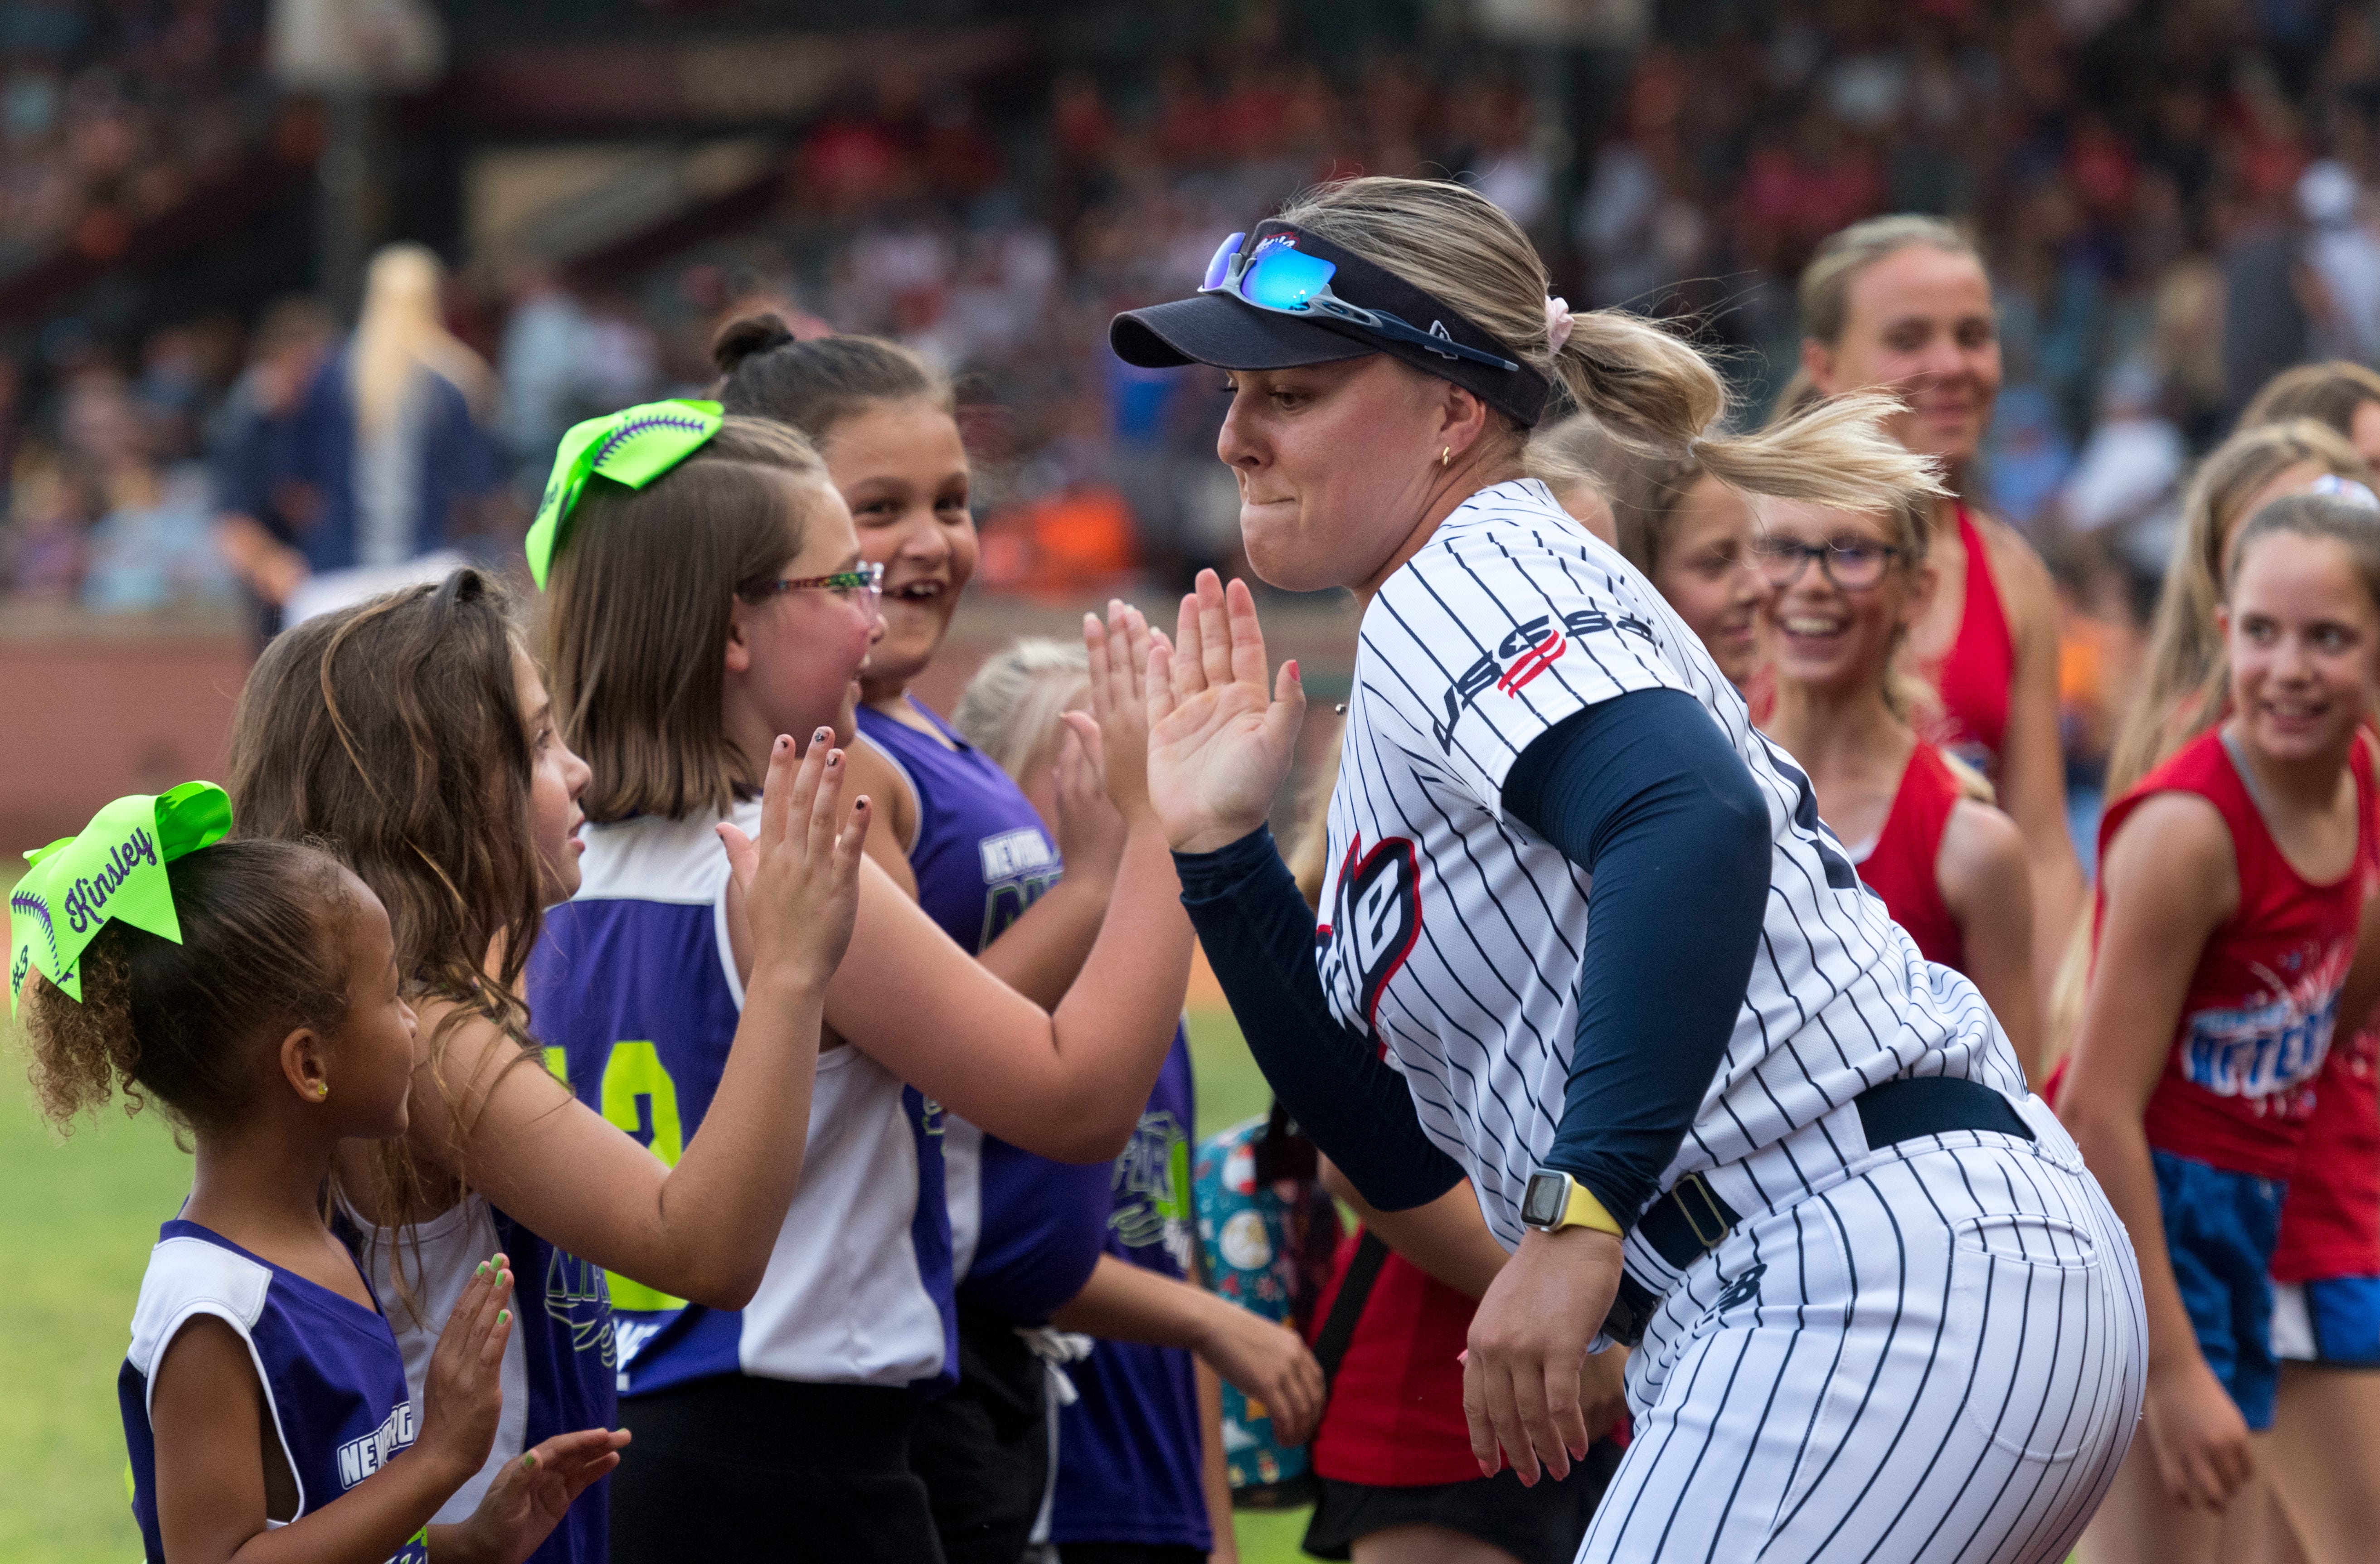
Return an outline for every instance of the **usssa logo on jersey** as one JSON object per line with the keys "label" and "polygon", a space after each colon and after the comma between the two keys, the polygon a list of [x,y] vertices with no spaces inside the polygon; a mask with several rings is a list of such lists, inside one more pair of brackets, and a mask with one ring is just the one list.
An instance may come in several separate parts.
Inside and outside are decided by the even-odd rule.
{"label": "usssa logo on jersey", "polygon": [[1577,610],[1562,615],[1558,624],[1551,615],[1540,615],[1517,625],[1490,650],[1482,654],[1450,685],[1443,694],[1444,721],[1432,721],[1432,731],[1443,752],[1451,752],[1454,729],[1464,713],[1491,687],[1508,698],[1517,697],[1566,654],[1573,639],[1581,636],[1622,630],[1653,641],[1651,624],[1629,614],[1613,615],[1596,610]]}
{"label": "usssa logo on jersey", "polygon": [[1340,868],[1330,924],[1318,927],[1323,988],[1334,1011],[1345,1023],[1371,1027],[1380,991],[1407,958],[1420,933],[1417,863],[1412,842],[1400,838],[1385,839],[1365,854],[1359,835],[1350,845]]}

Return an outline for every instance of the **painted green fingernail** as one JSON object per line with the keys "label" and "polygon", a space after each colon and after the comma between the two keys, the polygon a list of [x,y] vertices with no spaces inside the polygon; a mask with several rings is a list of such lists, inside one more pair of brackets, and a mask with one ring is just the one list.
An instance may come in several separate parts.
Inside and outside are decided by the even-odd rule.
{"label": "painted green fingernail", "polygon": [[478,1267],[478,1276],[484,1277],[489,1273],[489,1265],[485,1262],[481,1262]]}
{"label": "painted green fingernail", "polygon": [[536,1463],[536,1457],[533,1451],[525,1453],[522,1459],[523,1468],[527,1470],[534,1470]]}
{"label": "painted green fingernail", "polygon": [[509,1310],[500,1310],[497,1324],[505,1325],[509,1323],[511,1317]]}

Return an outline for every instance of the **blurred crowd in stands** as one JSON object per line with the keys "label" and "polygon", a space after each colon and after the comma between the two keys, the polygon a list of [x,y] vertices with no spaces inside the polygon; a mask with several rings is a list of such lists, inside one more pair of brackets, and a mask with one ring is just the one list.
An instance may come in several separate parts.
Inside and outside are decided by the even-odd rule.
{"label": "blurred crowd in stands", "polygon": [[[1816,239],[1884,211],[1943,212],[1973,232],[1994,272],[2007,382],[1974,491],[2061,561],[2112,562],[2132,587],[2095,608],[2121,619],[2161,575],[2187,470],[2274,370],[2314,357],[2380,364],[2380,11],[2313,0],[1791,0],[1727,10],[1624,57],[1572,54],[1555,72],[1524,48],[1451,35],[1439,47],[1304,59],[1254,7],[1206,49],[1155,61],[1140,77],[1059,68],[1030,115],[996,119],[958,86],[839,105],[801,131],[769,209],[735,232],[610,269],[516,255],[466,257],[445,276],[426,250],[383,252],[359,325],[303,299],[161,330],[128,349],[51,323],[29,362],[0,365],[0,459],[11,476],[0,576],[8,595],[122,610],[247,598],[265,612],[315,573],[387,566],[434,549],[498,556],[515,546],[560,432],[577,418],[655,394],[699,392],[716,324],[761,304],[814,331],[893,334],[961,376],[979,470],[987,586],[1032,589],[1136,572],[1168,580],[1234,554],[1236,496],[1210,451],[1222,400],[1211,375],[1128,369],[1104,350],[1113,311],[1187,291],[1219,240],[1307,182],[1355,172],[1441,172],[1475,181],[1535,235],[1575,302],[1664,314],[1729,353],[1749,420],[1763,417],[1799,355],[1792,285]],[[171,200],[272,106],[255,66],[255,17],[226,2],[0,7],[0,260]],[[2074,565],[2067,581],[2084,608],[2098,577]]]}
{"label": "blurred crowd in stands", "polygon": [[107,5],[62,0],[7,0],[0,5],[0,278],[65,244],[99,261],[119,255],[138,224],[171,211],[226,171],[275,117],[279,104],[262,70],[264,0],[112,0]]}

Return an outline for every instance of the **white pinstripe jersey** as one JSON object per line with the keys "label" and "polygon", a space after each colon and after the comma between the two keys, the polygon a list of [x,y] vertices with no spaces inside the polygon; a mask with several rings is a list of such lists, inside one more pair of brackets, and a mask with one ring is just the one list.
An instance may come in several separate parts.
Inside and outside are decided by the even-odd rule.
{"label": "white pinstripe jersey", "polygon": [[1693,696],[1719,725],[1768,800],[1774,851],[1762,937],[1728,1053],[1661,1187],[1698,1170],[1742,1212],[1788,1200],[1864,1151],[1849,1102],[1864,1088],[1902,1074],[1973,1077],[2022,1102],[2023,1074],[1983,1000],[1962,976],[1926,964],[1876,895],[1864,890],[1798,767],[1751,726],[1745,703],[1646,578],[1565,515],[1543,483],[1517,479],[1475,493],[1383,587],[1365,613],[1329,830],[1330,862],[1317,945],[1325,991],[1342,1024],[1369,1030],[1410,1085],[1425,1132],[1471,1176],[1490,1226],[1509,1246],[1520,1241],[1523,1190],[1559,1127],[1572,1042],[1590,876],[1500,809],[1504,775],[1530,740],[1575,711],[1636,689],[1674,688]]}

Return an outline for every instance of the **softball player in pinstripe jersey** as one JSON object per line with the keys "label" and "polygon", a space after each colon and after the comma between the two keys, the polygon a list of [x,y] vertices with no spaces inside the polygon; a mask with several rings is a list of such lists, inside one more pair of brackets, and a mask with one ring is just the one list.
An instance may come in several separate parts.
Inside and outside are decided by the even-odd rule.
{"label": "softball player in pinstripe jersey", "polygon": [[1482,1469],[1562,1473],[1585,1447],[1576,1376],[1597,1338],[1641,1342],[1627,1370],[1637,1430],[1581,1559],[2057,1560],[2097,1506],[2138,1419],[2144,1351],[2138,1275],[2127,1237],[1970,983],[1924,961],[1845,862],[1800,771],[1750,726],[1742,699],[1648,583],[1520,473],[1519,448],[1555,382],[1623,440],[1693,453],[1740,488],[1867,509],[1931,481],[1876,432],[1876,403],[1839,404],[1755,439],[1700,438],[1724,404],[1709,366],[1650,325],[1546,301],[1543,265],[1502,213],[1461,186],[1373,177],[1325,188],[1220,249],[1199,297],[1119,317],[1111,340],[1129,360],[1224,367],[1234,398],[1218,449],[1239,476],[1250,561],[1279,586],[1352,586],[1365,604],[1319,925],[1305,911],[1262,825],[1303,707],[1293,664],[1270,691],[1252,600],[1208,576],[1151,661],[1151,791],[1175,846],[1185,901],[1261,1064],[1300,1120],[1376,1206],[1410,1207],[1469,1177],[1512,1260],[1482,1302],[1471,1333],[1465,1399]]}

